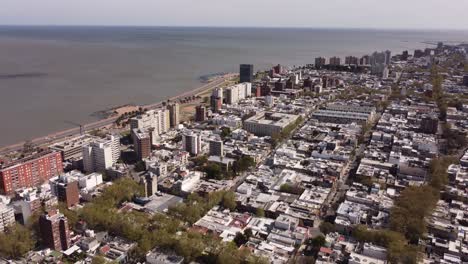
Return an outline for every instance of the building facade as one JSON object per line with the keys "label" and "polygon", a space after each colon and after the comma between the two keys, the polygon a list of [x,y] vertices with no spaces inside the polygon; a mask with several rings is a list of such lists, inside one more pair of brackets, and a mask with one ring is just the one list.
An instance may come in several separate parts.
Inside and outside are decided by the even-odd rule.
{"label": "building facade", "polygon": [[113,166],[117,161],[120,157],[120,138],[115,135],[110,135],[105,139],[100,139],[95,141],[90,144],[83,147],[83,167],[84,171],[89,173],[96,172],[101,172]]}
{"label": "building facade", "polygon": [[250,83],[254,81],[254,66],[251,64],[241,64],[240,67],[240,83],[249,82],[251,82]]}
{"label": "building facade", "polygon": [[0,192],[4,194],[12,194],[16,189],[31,187],[39,185],[60,174],[63,172],[62,157],[59,151],[45,151],[22,159],[10,164],[7,164],[0,168]]}
{"label": "building facade", "polygon": [[200,105],[196,107],[195,121],[198,122],[202,122],[206,121],[207,114],[206,107],[202,105]]}
{"label": "building facade", "polygon": [[183,149],[193,155],[197,155],[202,152],[201,148],[202,146],[201,140],[201,136],[198,134],[191,132],[183,134]]}
{"label": "building facade", "polygon": [[67,218],[57,210],[52,210],[42,215],[39,219],[39,225],[41,237],[43,242],[44,246],[53,250],[60,251],[66,250],[71,246],[68,222]]}

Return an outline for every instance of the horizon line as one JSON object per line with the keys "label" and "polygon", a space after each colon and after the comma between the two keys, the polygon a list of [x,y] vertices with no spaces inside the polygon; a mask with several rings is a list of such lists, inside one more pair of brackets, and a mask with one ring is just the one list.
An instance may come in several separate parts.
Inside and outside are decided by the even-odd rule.
{"label": "horizon line", "polygon": [[222,26],[210,25],[142,25],[134,24],[136,25],[126,24],[10,24],[0,24],[0,27],[96,27],[123,28],[128,27],[139,28],[208,28],[231,29],[310,29],[333,30],[367,30],[404,31],[430,31],[439,30],[460,31],[464,31],[468,32],[468,28],[417,28],[385,27],[356,27],[314,26],[244,26],[226,25]]}

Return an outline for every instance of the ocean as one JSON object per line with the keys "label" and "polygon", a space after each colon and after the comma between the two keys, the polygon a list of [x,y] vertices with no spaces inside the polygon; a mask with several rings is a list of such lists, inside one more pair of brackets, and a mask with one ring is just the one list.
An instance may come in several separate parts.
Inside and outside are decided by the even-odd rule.
{"label": "ocean", "polygon": [[72,127],[70,122],[83,123],[98,120],[95,112],[126,104],[146,104],[161,101],[200,86],[202,76],[222,72],[237,72],[240,63],[254,64],[256,70],[267,69],[278,63],[291,66],[313,63],[316,56],[360,56],[383,50],[391,50],[393,54],[406,50],[430,47],[438,41],[453,43],[468,41],[468,31],[400,31],[394,30],[255,28],[189,28],[155,27],[53,27],[0,26],[0,147]]}

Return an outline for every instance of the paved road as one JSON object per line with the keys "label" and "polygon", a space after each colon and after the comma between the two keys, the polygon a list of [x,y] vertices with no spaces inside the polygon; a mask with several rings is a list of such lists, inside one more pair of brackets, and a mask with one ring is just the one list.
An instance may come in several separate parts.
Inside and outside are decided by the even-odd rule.
{"label": "paved road", "polygon": [[[76,127],[68,130],[61,131],[31,140],[34,145],[39,145],[48,144],[62,140],[67,137],[78,136],[80,133],[80,128]],[[226,77],[219,77],[211,82],[196,89],[176,96],[169,99],[169,100],[173,100],[182,99],[182,98],[196,95],[203,91],[211,89],[224,83],[233,75],[230,75]],[[118,116],[115,116],[84,125],[84,131],[90,131],[96,129],[105,127],[112,124],[117,120]],[[4,147],[0,149],[0,155],[5,154],[12,151],[17,151],[22,149],[25,142],[19,142],[19,143]],[[144,108],[152,109],[160,107],[162,104],[162,102],[158,102],[158,103],[142,106]]]}

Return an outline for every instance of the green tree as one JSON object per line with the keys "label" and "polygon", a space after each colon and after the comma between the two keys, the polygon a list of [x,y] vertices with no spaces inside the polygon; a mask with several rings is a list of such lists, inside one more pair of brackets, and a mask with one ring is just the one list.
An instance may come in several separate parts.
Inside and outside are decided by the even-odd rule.
{"label": "green tree", "polygon": [[224,178],[221,167],[218,164],[214,163],[209,163],[209,164],[205,166],[204,170],[207,175],[208,178],[211,179],[221,180]]}
{"label": "green tree", "polygon": [[258,207],[256,210],[256,216],[259,217],[265,217],[265,212],[263,208]]}
{"label": "green tree", "polygon": [[21,225],[17,224],[11,227],[8,227],[4,233],[0,233],[0,254],[3,258],[12,259],[17,259],[25,255],[29,251],[33,249],[35,242],[33,239],[31,231]]}
{"label": "green tree", "polygon": [[335,225],[329,222],[322,222],[319,227],[321,232],[325,234],[326,235],[334,231],[335,229]]}
{"label": "green tree", "polygon": [[282,184],[280,187],[280,191],[282,192],[299,195],[303,193],[304,191],[304,189],[296,185],[294,185],[286,183],[287,184]]}
{"label": "green tree", "polygon": [[101,255],[97,255],[93,257],[91,264],[105,264],[107,263],[106,259],[102,256]]}
{"label": "green tree", "polygon": [[231,191],[229,191],[225,193],[222,199],[222,205],[223,207],[228,209],[232,211],[234,211],[235,210],[237,206],[235,193]]}

